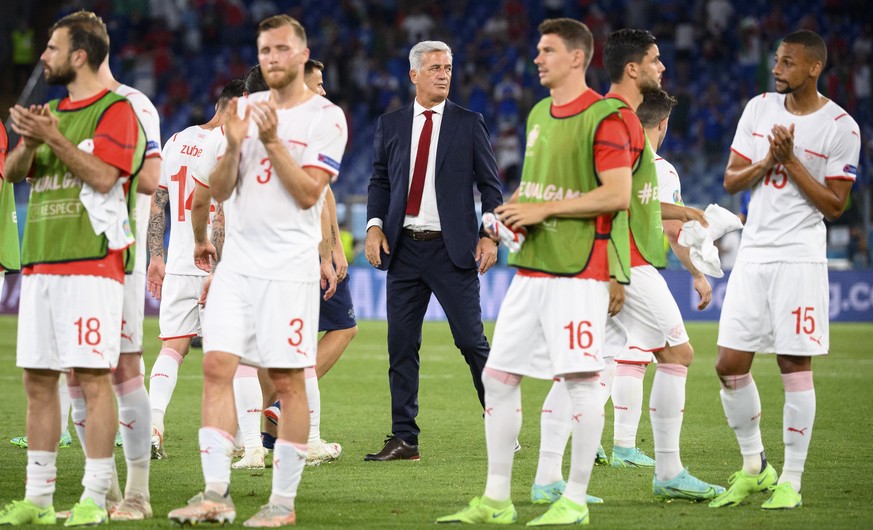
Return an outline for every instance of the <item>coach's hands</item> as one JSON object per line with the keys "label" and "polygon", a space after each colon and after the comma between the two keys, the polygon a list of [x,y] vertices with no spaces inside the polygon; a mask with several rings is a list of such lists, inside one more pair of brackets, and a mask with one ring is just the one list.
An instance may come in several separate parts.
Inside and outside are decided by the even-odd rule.
{"label": "coach's hands", "polygon": [[481,237],[477,245],[475,253],[475,260],[478,264],[478,272],[483,275],[497,262],[497,243],[489,237]]}
{"label": "coach's hands", "polygon": [[365,242],[365,256],[368,262],[375,267],[381,266],[381,257],[380,250],[385,252],[385,254],[390,254],[389,247],[386,236],[380,227],[376,226],[372,226],[367,230]]}

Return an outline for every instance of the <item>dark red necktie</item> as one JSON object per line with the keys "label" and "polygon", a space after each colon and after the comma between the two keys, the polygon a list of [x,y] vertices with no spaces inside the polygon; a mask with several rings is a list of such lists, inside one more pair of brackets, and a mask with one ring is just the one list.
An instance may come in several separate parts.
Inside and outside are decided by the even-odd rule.
{"label": "dark red necktie", "polygon": [[406,211],[406,215],[417,216],[419,212],[422,198],[431,140],[433,126],[433,122],[430,116],[435,112],[430,110],[423,111],[425,122],[420,135],[418,145],[412,179]]}

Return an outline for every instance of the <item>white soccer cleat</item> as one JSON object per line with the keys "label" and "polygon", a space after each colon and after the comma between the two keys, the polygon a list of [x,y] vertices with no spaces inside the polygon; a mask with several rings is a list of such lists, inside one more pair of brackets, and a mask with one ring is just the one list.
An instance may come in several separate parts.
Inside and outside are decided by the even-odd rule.
{"label": "white soccer cleat", "polygon": [[320,440],[320,444],[309,448],[305,464],[307,466],[315,466],[335,460],[339,457],[342,451],[341,445],[337,443],[328,443],[323,440]]}
{"label": "white soccer cleat", "polygon": [[182,526],[186,524],[197,525],[201,523],[233,523],[236,515],[234,504],[229,495],[223,496],[210,491],[199,493],[188,501],[187,506],[173,510],[168,514],[168,518]]}
{"label": "white soccer cleat", "polygon": [[164,447],[163,437],[163,433],[153,426],[151,441],[151,458],[157,460],[166,459],[167,457]]}
{"label": "white soccer cleat", "polygon": [[152,518],[153,514],[150,504],[141,494],[133,494],[124,499],[121,503],[113,508],[109,513],[111,521],[134,521]]}
{"label": "white soccer cleat", "polygon": [[267,453],[266,449],[262,447],[257,447],[257,448],[247,451],[241,459],[233,463],[231,467],[234,469],[261,469],[265,468],[265,457]]}

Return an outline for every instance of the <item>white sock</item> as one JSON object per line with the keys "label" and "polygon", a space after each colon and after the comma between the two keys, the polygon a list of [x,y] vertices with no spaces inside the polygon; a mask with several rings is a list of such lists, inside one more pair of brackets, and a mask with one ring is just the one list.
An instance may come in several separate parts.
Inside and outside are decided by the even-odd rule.
{"label": "white sock", "polygon": [[178,371],[183,358],[179,353],[172,349],[164,347],[160,352],[152,368],[149,387],[149,394],[152,412],[152,423],[162,434],[164,431],[164,416],[178,380]]}
{"label": "white sock", "polygon": [[647,365],[624,363],[618,362],[613,382],[611,395],[614,411],[614,445],[619,447],[628,448],[636,448],[636,437],[642,412],[643,392],[643,381]]}
{"label": "white sock", "polygon": [[604,357],[605,368],[600,372],[599,379],[599,385],[601,392],[601,401],[604,409],[612,393],[613,384],[616,372],[616,363],[613,357]]}
{"label": "white sock", "polygon": [[598,375],[585,378],[567,378],[565,382],[571,403],[571,412],[570,421],[573,435],[571,445],[571,465],[566,488],[562,496],[579,504],[586,504],[588,486],[594,464],[594,458],[601,438],[604,422],[604,414],[601,402],[601,393]]}
{"label": "white sock", "polygon": [[486,367],[482,379],[485,392],[485,429],[488,460],[488,474],[484,495],[493,501],[504,501],[510,499],[511,478],[515,444],[522,425],[520,376],[503,372]]}
{"label": "white sock", "polygon": [[239,364],[233,380],[233,387],[239,428],[244,448],[247,452],[262,446],[260,435],[260,427],[262,412],[262,403],[263,399],[256,368]]}
{"label": "white sock", "polygon": [[571,431],[571,426],[569,420],[571,407],[569,394],[563,381],[556,378],[543,404],[541,412],[541,435],[538,466],[534,483],[544,485],[563,480],[562,462]]}
{"label": "white sock", "polygon": [[86,450],[85,435],[85,430],[87,411],[84,396],[80,386],[68,386],[69,395],[71,400],[71,414],[76,433],[80,443],[83,449],[83,453],[87,454]]}
{"label": "white sock", "polygon": [[80,502],[88,498],[92,498],[97,505],[105,508],[106,504],[106,496],[110,488],[114,466],[114,457],[109,457],[105,458],[86,458],[84,475],[82,481],[85,490],[80,498]]}
{"label": "white sock", "polygon": [[782,374],[783,383],[785,388],[785,401],[783,413],[783,439],[785,450],[785,458],[782,473],[777,483],[790,482],[797,493],[801,488],[801,478],[808,453],[816,409],[816,401],[812,375],[811,371]]}
{"label": "white sock", "polygon": [[229,489],[231,470],[231,457],[233,449],[233,437],[228,433],[217,428],[203,427],[199,430],[199,443],[202,468],[207,491],[212,491],[222,496],[227,494]]}
{"label": "white sock", "polygon": [[60,402],[60,429],[61,435],[68,431],[69,425],[69,419],[71,407],[72,405],[69,390],[63,378],[59,378],[58,386],[58,390]]}
{"label": "white sock", "polygon": [[114,387],[118,402],[118,412],[121,436],[123,441],[123,447],[127,468],[127,475],[125,491],[125,497],[135,492],[142,495],[149,501],[149,479],[151,427],[151,407],[149,397],[145,388],[142,374],[137,376]]}
{"label": "white sock", "polygon": [[320,417],[321,407],[320,392],[317,375],[314,368],[306,368],[304,371],[305,390],[307,399],[309,404],[310,424],[308,443],[309,447],[317,447],[321,445],[320,428]]}
{"label": "white sock", "polygon": [[270,497],[270,502],[294,510],[294,503],[308,452],[306,444],[298,444],[285,440],[277,439],[274,447],[272,493]]}
{"label": "white sock", "polygon": [[679,364],[658,364],[656,370],[650,396],[649,404],[650,416],[653,431],[655,454],[655,475],[658,480],[665,481],[672,479],[682,472],[683,468],[680,457],[680,437],[684,413],[685,399],[685,388],[687,376],[687,367]]}
{"label": "white sock", "polygon": [[44,508],[52,505],[56,482],[57,472],[56,462],[57,452],[27,450],[27,461],[25,495],[25,499],[39,506]]}
{"label": "white sock", "polygon": [[750,373],[738,376],[726,376],[727,382],[722,381],[722,388],[720,394],[726,417],[729,425],[735,432],[744,461],[743,468],[745,472],[756,475],[762,472],[762,456],[764,450],[760,431],[761,409],[759,394],[755,383]]}

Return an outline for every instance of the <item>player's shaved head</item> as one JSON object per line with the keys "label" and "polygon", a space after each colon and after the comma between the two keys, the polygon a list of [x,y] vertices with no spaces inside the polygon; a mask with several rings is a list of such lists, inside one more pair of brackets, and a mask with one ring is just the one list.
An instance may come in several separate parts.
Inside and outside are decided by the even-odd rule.
{"label": "player's shaved head", "polygon": [[227,84],[222,90],[217,99],[216,104],[216,110],[220,112],[224,110],[230,100],[236,97],[241,97],[245,92],[245,82],[241,79],[234,79]]}
{"label": "player's shaved head", "polygon": [[643,101],[637,109],[636,113],[643,127],[647,129],[655,127],[663,120],[669,117],[672,109],[677,103],[676,99],[669,95],[666,91],[660,89],[656,91],[649,91],[645,92]]}
{"label": "player's shaved head", "polygon": [[826,65],[827,59],[827,48],[825,43],[821,36],[814,32],[809,30],[800,30],[789,34],[782,41],[783,44],[798,44],[804,46],[806,52],[809,58],[813,62],[820,61],[823,69]]}
{"label": "player's shaved head", "polygon": [[259,64],[252,67],[248,72],[245,78],[245,92],[249,94],[269,90],[269,88],[264,80],[260,66]]}

